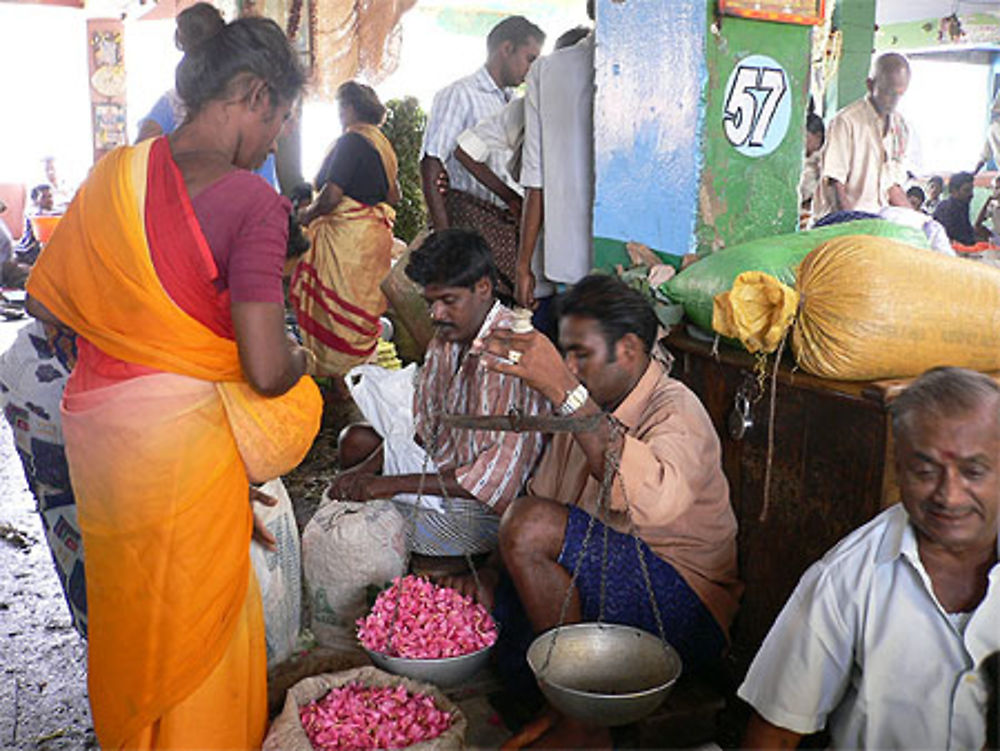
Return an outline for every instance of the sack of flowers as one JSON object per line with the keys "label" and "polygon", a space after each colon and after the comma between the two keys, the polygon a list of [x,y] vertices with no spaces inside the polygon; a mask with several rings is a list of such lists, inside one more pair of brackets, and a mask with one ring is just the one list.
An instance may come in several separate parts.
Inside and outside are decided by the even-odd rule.
{"label": "sack of flowers", "polygon": [[434,686],[384,672],[373,667],[361,668],[306,678],[289,688],[283,711],[274,719],[263,745],[264,751],[337,751],[377,749],[407,749],[411,751],[457,751],[465,748],[467,721],[460,709]]}

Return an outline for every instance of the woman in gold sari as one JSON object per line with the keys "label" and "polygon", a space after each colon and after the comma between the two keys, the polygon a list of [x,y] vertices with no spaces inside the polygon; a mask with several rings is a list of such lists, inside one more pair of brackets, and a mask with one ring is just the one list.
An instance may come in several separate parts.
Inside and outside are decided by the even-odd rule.
{"label": "woman in gold sari", "polygon": [[89,612],[88,685],[95,730],[102,749],[246,749],[259,747],[267,725],[264,626],[259,592],[248,557],[253,522],[247,485],[287,471],[302,459],[318,429],[321,401],[313,380],[304,377],[312,355],[289,341],[284,330],[281,280],[290,205],[251,171],[267,156],[303,84],[303,75],[280,27],[262,18],[245,18],[224,26],[216,35],[186,53],[177,70],[177,89],[189,112],[183,125],[169,136],[117,149],[96,165],[37,262],[28,283],[29,310],[40,318],[77,332],[79,355],[62,403],[66,450],[87,557],[87,596]]}
{"label": "woman in gold sari", "polygon": [[375,351],[379,330],[379,317],[388,305],[379,285],[390,270],[395,213],[390,204],[398,202],[397,159],[391,145],[379,128],[387,112],[372,88],[349,80],[338,88],[337,97],[344,134],[333,144],[316,178],[317,199],[299,214],[303,225],[307,225],[312,247],[299,261],[292,275],[290,293],[304,342],[318,357],[318,374],[334,377],[334,392],[339,392],[339,378],[352,367],[368,359]]}

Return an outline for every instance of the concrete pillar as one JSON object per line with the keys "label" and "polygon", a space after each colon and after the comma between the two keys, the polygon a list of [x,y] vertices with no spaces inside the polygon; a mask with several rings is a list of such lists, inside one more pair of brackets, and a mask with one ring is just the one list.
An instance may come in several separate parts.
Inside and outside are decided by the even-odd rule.
{"label": "concrete pillar", "polygon": [[876,0],[841,0],[837,3],[834,13],[834,23],[842,32],[842,47],[836,85],[827,97],[827,114],[831,115],[848,104],[864,96],[866,92],[866,83],[871,63],[874,45]]}

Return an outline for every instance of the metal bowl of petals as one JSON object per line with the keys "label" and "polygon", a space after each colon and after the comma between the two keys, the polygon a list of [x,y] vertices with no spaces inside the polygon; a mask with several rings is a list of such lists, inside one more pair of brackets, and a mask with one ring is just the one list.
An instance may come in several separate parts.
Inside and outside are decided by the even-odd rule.
{"label": "metal bowl of petals", "polygon": [[385,671],[444,687],[454,686],[470,678],[484,666],[497,636],[497,628],[485,608],[451,588],[437,585],[422,577],[411,575],[394,580],[391,586],[379,593],[368,616],[358,622],[358,638],[374,664]]}
{"label": "metal bowl of petals", "polygon": [[454,657],[432,658],[409,658],[394,656],[368,649],[365,650],[375,666],[387,672],[408,677],[420,681],[430,683],[442,688],[452,687],[462,683],[473,676],[487,664],[492,645],[474,652]]}
{"label": "metal bowl of petals", "polygon": [[611,726],[629,724],[649,715],[664,701],[681,674],[683,662],[675,649],[651,634],[637,628],[617,624],[584,623],[563,626],[551,629],[535,639],[528,650],[527,660],[545,697],[559,712],[592,725]]}

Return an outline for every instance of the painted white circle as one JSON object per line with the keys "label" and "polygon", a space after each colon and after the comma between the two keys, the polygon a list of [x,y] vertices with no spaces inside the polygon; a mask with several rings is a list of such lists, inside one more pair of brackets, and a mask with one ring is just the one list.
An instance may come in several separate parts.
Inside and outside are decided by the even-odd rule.
{"label": "painted white circle", "polygon": [[764,55],[751,55],[739,61],[730,75],[725,90],[722,123],[727,140],[741,153],[749,157],[761,157],[771,153],[782,143],[790,123],[792,94],[790,90],[788,76],[783,67],[771,57]]}

